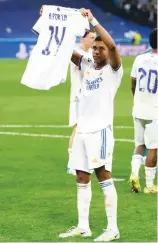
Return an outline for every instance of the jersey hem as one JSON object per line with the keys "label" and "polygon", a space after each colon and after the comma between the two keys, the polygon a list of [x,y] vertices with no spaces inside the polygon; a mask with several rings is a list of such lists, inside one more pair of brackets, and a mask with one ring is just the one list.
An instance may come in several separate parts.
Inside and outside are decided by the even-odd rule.
{"label": "jersey hem", "polygon": [[79,129],[75,130],[79,133],[85,134],[89,133],[93,133],[101,131],[104,129],[107,129],[109,126],[111,131],[113,130],[113,124],[112,126],[110,122],[108,125],[102,126],[102,127],[98,129],[99,128],[93,129],[90,131],[84,131],[82,130],[81,132],[81,129],[77,127]]}
{"label": "jersey hem", "polygon": [[143,120],[150,120],[148,121],[154,120],[158,120],[158,118],[149,117],[151,118],[147,117],[136,115],[133,114],[133,116],[132,114],[133,118],[135,118]]}
{"label": "jersey hem", "polygon": [[39,34],[36,30],[32,29],[32,32],[36,34],[38,37],[39,35]]}

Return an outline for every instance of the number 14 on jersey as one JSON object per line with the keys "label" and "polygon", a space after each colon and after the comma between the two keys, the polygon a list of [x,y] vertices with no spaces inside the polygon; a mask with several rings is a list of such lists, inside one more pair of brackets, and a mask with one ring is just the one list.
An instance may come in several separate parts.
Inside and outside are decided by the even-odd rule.
{"label": "number 14 on jersey", "polygon": [[59,35],[59,27],[57,26],[49,26],[50,36],[49,41],[48,39],[48,43],[45,49],[43,51],[42,49],[42,54],[47,56],[50,55],[51,51],[50,50],[50,46],[53,40],[54,40],[57,46],[55,54],[56,55],[59,49],[59,48],[63,41],[65,36],[66,31],[66,27],[61,27],[62,29],[62,33],[60,38]]}

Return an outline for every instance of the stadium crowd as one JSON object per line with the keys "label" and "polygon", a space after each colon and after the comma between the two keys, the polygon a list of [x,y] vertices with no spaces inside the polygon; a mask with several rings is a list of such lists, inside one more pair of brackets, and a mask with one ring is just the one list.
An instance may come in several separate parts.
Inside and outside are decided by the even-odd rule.
{"label": "stadium crowd", "polygon": [[120,0],[118,1],[117,1],[120,8],[123,8],[125,11],[130,12],[134,11],[138,13],[145,14],[148,18],[148,20],[152,22],[153,21],[157,18],[157,0]]}

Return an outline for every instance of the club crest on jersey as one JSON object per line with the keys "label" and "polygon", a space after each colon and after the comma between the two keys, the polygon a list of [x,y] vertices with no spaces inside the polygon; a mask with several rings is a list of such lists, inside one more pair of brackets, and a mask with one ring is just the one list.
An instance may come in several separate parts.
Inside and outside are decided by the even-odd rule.
{"label": "club crest on jersey", "polygon": [[86,90],[94,90],[99,89],[100,85],[100,84],[103,80],[103,78],[101,77],[99,77],[93,80],[88,80],[87,78],[86,83]]}
{"label": "club crest on jersey", "polygon": [[98,163],[98,161],[95,157],[94,159],[92,159],[93,164],[94,163]]}
{"label": "club crest on jersey", "polygon": [[89,77],[90,74],[89,70],[88,72],[87,70],[86,73]]}

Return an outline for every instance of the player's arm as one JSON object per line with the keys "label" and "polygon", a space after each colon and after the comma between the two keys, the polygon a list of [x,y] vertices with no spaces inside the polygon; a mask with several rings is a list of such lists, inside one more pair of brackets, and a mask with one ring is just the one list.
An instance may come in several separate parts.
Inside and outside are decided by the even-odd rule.
{"label": "player's arm", "polygon": [[134,97],[136,86],[136,78],[131,77],[132,87],[132,91]]}
{"label": "player's arm", "polygon": [[109,57],[111,65],[113,68],[113,69],[117,70],[120,67],[121,63],[121,58],[117,49],[117,47],[114,41],[110,35],[96,19],[95,19],[90,10],[82,9],[81,8],[81,12],[84,16],[88,16],[88,19],[90,23],[94,26],[96,31],[100,36],[102,40],[108,48],[109,52]]}
{"label": "player's arm", "polygon": [[74,64],[80,68],[81,60],[82,60],[82,56],[78,53],[75,51],[74,51],[72,55],[71,60]]}
{"label": "player's arm", "polygon": [[117,49],[117,47],[114,41],[107,31],[99,24],[98,23],[95,27],[95,29],[98,33],[100,36],[102,40],[108,48],[109,54],[110,63],[113,69],[116,70],[121,66],[121,58]]}
{"label": "player's arm", "polygon": [[42,6],[39,12],[40,16],[40,17],[32,28],[32,32],[36,34],[38,36],[39,36],[41,27],[41,18],[43,17],[41,17],[43,13],[43,6]]}
{"label": "player's arm", "polygon": [[134,96],[136,87],[137,79],[137,58],[136,58],[133,64],[131,74],[131,83],[133,96]]}

